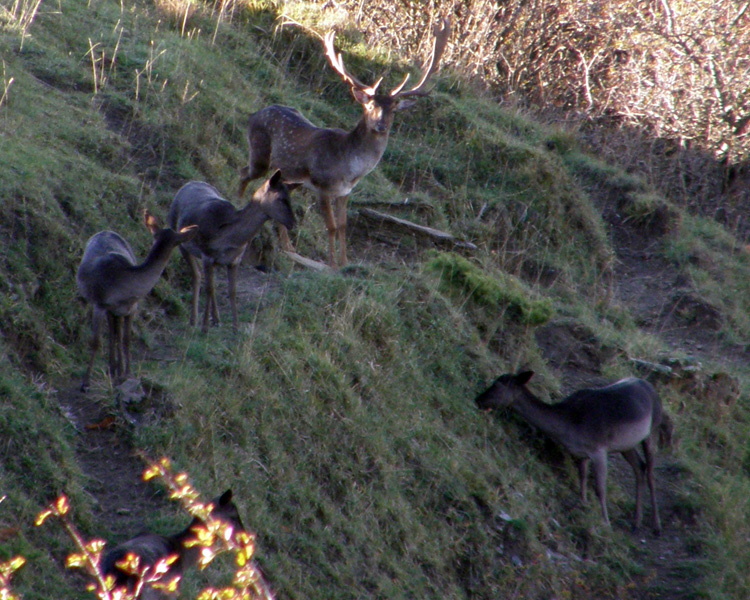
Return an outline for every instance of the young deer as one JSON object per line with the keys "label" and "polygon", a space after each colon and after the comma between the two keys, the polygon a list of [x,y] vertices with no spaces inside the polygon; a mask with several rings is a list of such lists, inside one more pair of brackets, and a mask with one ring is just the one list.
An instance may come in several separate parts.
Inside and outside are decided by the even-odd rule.
{"label": "young deer", "polygon": [[[279,169],[285,182],[294,187],[302,185],[316,192],[329,237],[329,264],[336,268],[335,247],[337,238],[340,252],[339,266],[347,265],[346,227],[348,195],[360,179],[375,168],[384,153],[395,112],[413,106],[415,98],[428,95],[425,86],[438,65],[450,34],[450,22],[446,18],[435,30],[435,43],[431,57],[425,66],[422,79],[413,89],[402,91],[409,74],[398,86],[388,93],[382,94],[376,92],[381,79],[371,86],[364,85],[345,69],[341,55],[336,53],[333,43],[334,33],[329,31],[324,40],[326,55],[332,67],[350,87],[355,100],[363,106],[363,116],[353,130],[348,132],[340,129],[316,127],[295,109],[277,105],[267,107],[251,115],[248,128],[249,154],[249,165],[241,169],[240,197],[242,196],[249,181],[261,176],[270,168]],[[293,249],[286,233],[282,228],[281,239],[287,250]]]}
{"label": "young deer", "polygon": [[[557,404],[549,405],[539,400],[525,386],[534,373],[529,371],[516,374],[504,374],[474,400],[480,409],[487,410],[509,406],[530,424],[544,432],[567,449],[578,461],[581,500],[586,503],[586,484],[589,462],[593,462],[596,490],[605,523],[609,524],[606,502],[607,452],[621,452],[632,468],[636,479],[636,507],[634,529],[638,528],[641,522],[644,474],[650,490],[653,528],[657,534],[661,531],[654,482],[655,436],[657,429],[670,428],[671,421],[662,410],[661,402],[654,388],[646,381],[634,378],[624,379],[605,387],[578,390]],[[640,456],[637,450],[639,443],[644,450],[645,462]]]}
{"label": "young deer", "polygon": [[100,329],[103,318],[107,316],[109,328],[109,376],[114,381],[128,377],[130,366],[130,337],[132,321],[138,302],[152,290],[162,273],[174,248],[197,235],[197,227],[187,227],[177,231],[161,228],[156,218],[145,210],[144,223],[154,236],[154,243],[146,259],[138,266],[131,246],[123,237],[112,231],[103,231],[96,234],[88,241],[82,260],[77,272],[77,284],[79,292],[88,303],[92,304],[92,328],[91,357],[81,387],[85,391],[88,387],[93,364],[100,344]]}
{"label": "young deer", "polygon": [[208,332],[209,316],[214,324],[219,324],[219,314],[215,299],[214,280],[214,265],[223,265],[227,267],[228,291],[234,328],[239,327],[236,303],[236,272],[249,242],[266,220],[271,219],[290,229],[295,226],[295,218],[289,202],[288,190],[278,171],[254,193],[252,200],[240,211],[222,197],[214,187],[206,183],[194,181],[186,184],[178,191],[171,205],[168,217],[169,224],[174,228],[197,225],[199,229],[198,235],[191,241],[182,245],[180,251],[191,268],[193,296],[190,324],[196,325],[201,282],[201,273],[197,259],[201,259],[206,282],[206,301],[202,326],[203,333]]}
{"label": "young deer", "polygon": [[[165,584],[176,578],[181,578],[186,571],[196,564],[201,552],[201,545],[189,543],[198,538],[198,530],[206,524],[196,516],[187,528],[171,536],[164,536],[152,533],[143,533],[115,547],[104,556],[100,565],[101,574],[105,577],[110,576],[114,577],[114,589],[125,588],[131,594],[135,592],[140,580],[139,576],[125,566],[129,556],[134,556],[139,558],[138,570],[141,574],[147,568],[146,576],[155,575],[154,570],[159,562],[172,558],[176,559],[168,567],[165,573],[159,579],[159,583]],[[232,534],[245,531],[237,508],[232,499],[232,491],[228,490],[212,501],[213,509],[210,516],[232,527]],[[163,597],[175,597],[164,595],[156,589],[145,584],[138,597],[147,600],[156,600]]]}

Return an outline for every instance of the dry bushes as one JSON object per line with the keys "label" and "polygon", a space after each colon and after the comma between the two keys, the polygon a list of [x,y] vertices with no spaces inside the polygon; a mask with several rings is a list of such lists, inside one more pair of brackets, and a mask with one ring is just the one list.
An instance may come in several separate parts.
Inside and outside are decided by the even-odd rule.
{"label": "dry bushes", "polygon": [[719,219],[738,230],[750,231],[737,208],[750,199],[750,93],[750,2],[746,0],[675,2],[671,0],[500,0],[431,0],[396,4],[379,0],[344,0],[348,10],[373,44],[389,46],[409,56],[427,54],[422,45],[429,42],[429,25],[440,12],[453,14],[454,32],[443,62],[488,85],[504,98],[562,112],[577,123],[594,123],[589,139],[597,152],[611,156],[628,168],[646,175],[661,191],[682,204]]}
{"label": "dry bushes", "polygon": [[374,42],[390,45],[413,55],[428,38],[429,25],[441,11],[454,14],[454,33],[448,59],[464,72],[488,82],[506,94],[519,93],[536,103],[580,111],[596,117],[606,116],[628,124],[646,127],[656,136],[677,139],[686,144],[696,142],[731,162],[750,157],[750,54],[750,3],[746,0],[697,0],[687,3],[672,3],[668,0],[618,2],[614,0],[503,1],[471,0],[448,2],[415,2],[398,4],[377,0],[346,0],[352,16]]}

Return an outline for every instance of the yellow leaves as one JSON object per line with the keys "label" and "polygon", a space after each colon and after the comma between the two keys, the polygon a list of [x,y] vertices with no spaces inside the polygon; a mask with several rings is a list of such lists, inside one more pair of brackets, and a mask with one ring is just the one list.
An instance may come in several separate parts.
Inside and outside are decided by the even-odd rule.
{"label": "yellow leaves", "polygon": [[86,566],[87,559],[85,554],[78,554],[72,553],[67,556],[66,562],[66,568],[81,568]]}
{"label": "yellow leaves", "polygon": [[157,462],[153,462],[143,471],[142,477],[144,481],[148,481],[156,477],[163,477],[172,470],[171,462],[168,458],[164,457]]}
{"label": "yellow leaves", "polygon": [[67,515],[70,509],[69,501],[65,495],[61,495],[56,501],[47,507],[44,511],[40,512],[35,521],[35,526],[40,526],[45,522],[48,517],[53,516],[61,517]]}
{"label": "yellow leaves", "polygon": [[172,594],[177,592],[181,578],[180,576],[176,576],[171,579],[165,582],[158,580],[152,583],[150,587],[157,589],[163,590],[167,593]]}
{"label": "yellow leaves", "polygon": [[250,594],[246,591],[242,591],[231,588],[226,588],[218,590],[209,588],[205,590],[198,596],[197,600],[250,600]]}
{"label": "yellow leaves", "polygon": [[236,550],[236,563],[239,567],[243,567],[252,560],[255,549],[254,536],[251,535],[245,532],[239,532],[236,537],[236,543],[238,547]]}
{"label": "yellow leaves", "polygon": [[[161,478],[169,490],[170,497],[179,501],[187,511],[202,522],[192,528],[193,538],[184,542],[185,548],[193,548],[198,557],[198,568],[204,569],[221,553],[234,551],[237,568],[232,586],[224,589],[208,589],[202,592],[198,600],[249,600],[258,598],[273,600],[273,595],[267,587],[259,570],[252,560],[255,550],[255,536],[241,530],[237,531],[219,515],[213,517],[214,503],[202,503],[197,490],[192,486],[186,473],[173,473],[171,462],[166,457],[156,462],[151,462],[143,473],[144,481]],[[174,554],[161,559],[153,566],[143,565],[143,559],[134,553],[129,553],[115,565],[120,571],[136,580],[135,587],[115,587],[115,578],[110,575],[104,577],[100,564],[106,542],[96,539],[86,542],[76,530],[70,519],[71,507],[67,496],[61,495],[36,516],[35,525],[40,526],[50,517],[58,517],[76,545],[77,551],[68,555],[66,562],[67,568],[85,568],[96,580],[86,588],[101,600],[133,600],[149,589],[157,589],[167,594],[175,594],[179,588],[180,576],[173,576],[168,573],[180,555]],[[17,557],[0,565],[0,600],[18,600],[5,585],[11,573],[25,564],[24,557]],[[231,501],[231,493],[225,493],[219,503],[224,511],[223,503]]]}
{"label": "yellow leaves", "polygon": [[4,581],[8,579],[13,573],[19,569],[25,564],[26,560],[23,556],[16,556],[8,561],[0,563],[0,578]]}
{"label": "yellow leaves", "polygon": [[20,597],[13,595],[10,589],[10,579],[13,573],[19,569],[25,564],[26,560],[23,556],[16,556],[15,557],[5,562],[0,562],[0,600],[20,600]]}
{"label": "yellow leaves", "polygon": [[116,567],[125,573],[133,575],[138,575],[140,567],[140,556],[133,553],[127,553],[125,557],[121,560],[116,563]]}
{"label": "yellow leaves", "polygon": [[198,568],[203,571],[213,560],[217,554],[211,547],[203,547],[198,562]]}

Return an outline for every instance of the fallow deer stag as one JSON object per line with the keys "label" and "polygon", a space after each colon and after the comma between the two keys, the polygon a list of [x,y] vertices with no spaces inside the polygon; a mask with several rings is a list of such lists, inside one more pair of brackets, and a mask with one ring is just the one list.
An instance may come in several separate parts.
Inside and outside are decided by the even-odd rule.
{"label": "fallow deer stag", "polygon": [[170,207],[168,222],[174,229],[197,224],[199,232],[195,239],[182,245],[180,251],[191,269],[193,294],[190,324],[195,325],[197,320],[201,275],[198,259],[202,260],[206,289],[206,302],[202,326],[202,332],[207,333],[210,317],[215,325],[219,323],[219,315],[216,303],[214,283],[214,266],[225,265],[227,270],[229,300],[235,331],[239,326],[236,299],[236,272],[249,242],[266,220],[271,219],[290,229],[295,226],[295,218],[289,202],[288,189],[278,171],[255,192],[250,202],[242,209],[237,209],[220,195],[217,189],[204,182],[192,181],[184,185],[177,193]]}
{"label": "fallow deer stag", "polygon": [[[248,166],[241,169],[240,197],[244,194],[248,182],[262,175],[270,168],[280,170],[285,183],[294,187],[302,185],[316,192],[329,237],[329,264],[336,268],[335,247],[338,239],[339,253],[338,267],[347,265],[346,228],[348,195],[360,179],[375,168],[384,153],[395,112],[412,106],[415,98],[427,96],[426,84],[438,66],[450,34],[450,20],[445,18],[436,26],[433,52],[423,69],[422,79],[414,88],[403,90],[409,75],[389,93],[376,93],[382,77],[372,86],[365,85],[347,71],[341,56],[334,48],[334,33],[329,31],[324,40],[326,55],[332,67],[350,87],[355,100],[363,106],[363,116],[353,130],[348,132],[340,129],[316,127],[294,108],[276,105],[267,107],[251,115],[248,128],[249,156]],[[282,228],[281,239],[287,250],[293,249],[286,233]]]}
{"label": "fallow deer stag", "polygon": [[88,387],[93,364],[100,344],[100,329],[103,318],[107,315],[109,327],[109,376],[114,381],[128,376],[130,367],[130,334],[132,319],[139,301],[152,290],[162,273],[174,248],[194,237],[198,231],[197,226],[186,227],[178,231],[160,228],[157,218],[144,211],[144,223],[154,237],[154,243],[146,259],[139,266],[129,242],[113,231],[102,231],[91,237],[86,246],[82,260],[77,272],[77,284],[79,292],[86,301],[92,304],[92,328],[91,357],[81,387],[85,391]]}
{"label": "fallow deer stag", "polygon": [[[516,374],[503,374],[485,391],[475,399],[478,408],[486,410],[508,406],[530,424],[539,429],[566,448],[578,461],[581,501],[586,502],[586,484],[589,461],[594,464],[595,488],[605,523],[609,524],[606,502],[607,452],[621,452],[632,468],[636,479],[636,506],[634,530],[640,526],[642,515],[642,497],[645,477],[650,490],[653,528],[657,535],[661,530],[654,481],[655,440],[657,431],[665,430],[667,440],[671,434],[671,419],[662,410],[661,402],[654,388],[646,381],[635,378],[627,378],[605,387],[578,390],[557,404],[549,405],[536,398],[525,386],[534,374],[529,371]],[[639,443],[643,450],[645,461],[640,456],[637,450]]]}

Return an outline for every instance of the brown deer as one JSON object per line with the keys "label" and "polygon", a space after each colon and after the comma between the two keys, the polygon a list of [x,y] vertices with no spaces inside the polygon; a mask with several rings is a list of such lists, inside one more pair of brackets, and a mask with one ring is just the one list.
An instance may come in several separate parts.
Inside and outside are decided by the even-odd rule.
{"label": "brown deer", "polygon": [[[589,461],[594,465],[595,487],[605,523],[609,524],[606,502],[607,452],[621,452],[632,468],[636,479],[636,505],[634,530],[640,526],[642,515],[642,497],[645,477],[650,491],[653,529],[658,534],[661,530],[654,483],[655,437],[658,430],[664,429],[671,435],[671,420],[662,410],[660,399],[651,384],[641,379],[628,378],[604,387],[578,390],[557,404],[550,405],[541,401],[528,390],[526,385],[533,375],[531,371],[502,375],[485,391],[474,399],[479,409],[488,410],[508,406],[531,425],[541,430],[568,450],[578,461],[581,501],[586,503],[586,484]],[[640,456],[637,450],[639,443],[643,450],[645,461]]]}
{"label": "brown deer", "polygon": [[206,183],[194,181],[186,184],[178,191],[171,205],[168,217],[169,225],[175,229],[197,224],[199,230],[198,235],[192,240],[180,246],[180,251],[191,269],[193,294],[190,324],[196,325],[201,282],[201,271],[197,260],[201,258],[206,286],[206,301],[202,326],[202,332],[208,332],[209,318],[217,325],[220,320],[215,298],[214,279],[214,266],[225,265],[227,269],[229,299],[235,331],[239,326],[236,302],[236,272],[249,242],[266,220],[271,219],[291,230],[295,225],[295,218],[289,202],[288,190],[278,171],[255,192],[251,201],[241,210],[236,209],[231,203],[221,197],[217,189]]}
{"label": "brown deer", "polygon": [[[350,87],[355,100],[363,106],[363,115],[353,130],[348,132],[341,129],[316,127],[295,109],[277,105],[267,107],[251,115],[248,128],[249,158],[248,166],[241,169],[240,197],[244,194],[248,182],[262,175],[270,168],[279,169],[285,182],[294,187],[302,185],[316,192],[329,237],[329,264],[336,268],[335,247],[337,238],[340,252],[338,266],[347,264],[346,241],[346,227],[348,195],[360,179],[375,168],[384,153],[395,112],[413,106],[415,98],[429,95],[425,87],[439,63],[450,34],[450,21],[446,19],[435,27],[435,41],[432,55],[424,67],[421,81],[410,90],[403,90],[409,75],[389,93],[376,93],[382,77],[372,86],[364,85],[346,70],[341,55],[336,52],[333,45],[334,33],[329,31],[324,40],[326,55],[332,67]],[[287,250],[292,250],[287,234],[282,228],[281,239]]]}
{"label": "brown deer", "polygon": [[[139,585],[143,586],[138,597],[147,600],[156,600],[167,596],[144,581],[153,577],[157,583],[165,584],[176,578],[181,578],[187,570],[196,564],[202,549],[202,545],[192,542],[197,541],[200,529],[205,527],[205,522],[196,517],[185,529],[173,535],[165,536],[152,533],[143,533],[115,547],[104,556],[100,565],[100,571],[104,577],[110,576],[114,578],[114,590],[124,588],[131,594],[136,593]],[[237,508],[232,499],[232,491],[228,490],[211,502],[213,506],[211,517],[232,528],[231,536],[245,531]],[[161,578],[156,574],[155,570],[160,560],[169,563]],[[142,576],[135,573],[127,565],[132,557],[138,557],[138,571]],[[265,598],[272,598],[270,592]]]}
{"label": "brown deer", "polygon": [[153,289],[162,273],[174,248],[197,235],[198,228],[194,226],[177,231],[170,229],[162,229],[154,216],[144,210],[144,223],[154,237],[154,243],[147,257],[141,264],[137,264],[132,248],[123,237],[112,231],[101,231],[90,238],[86,246],[83,257],[77,272],[77,284],[80,295],[92,306],[92,328],[91,357],[81,387],[85,391],[88,387],[93,364],[100,344],[100,330],[103,317],[107,316],[109,328],[109,375],[113,382],[128,377],[130,368],[130,339],[132,320],[139,301]]}

